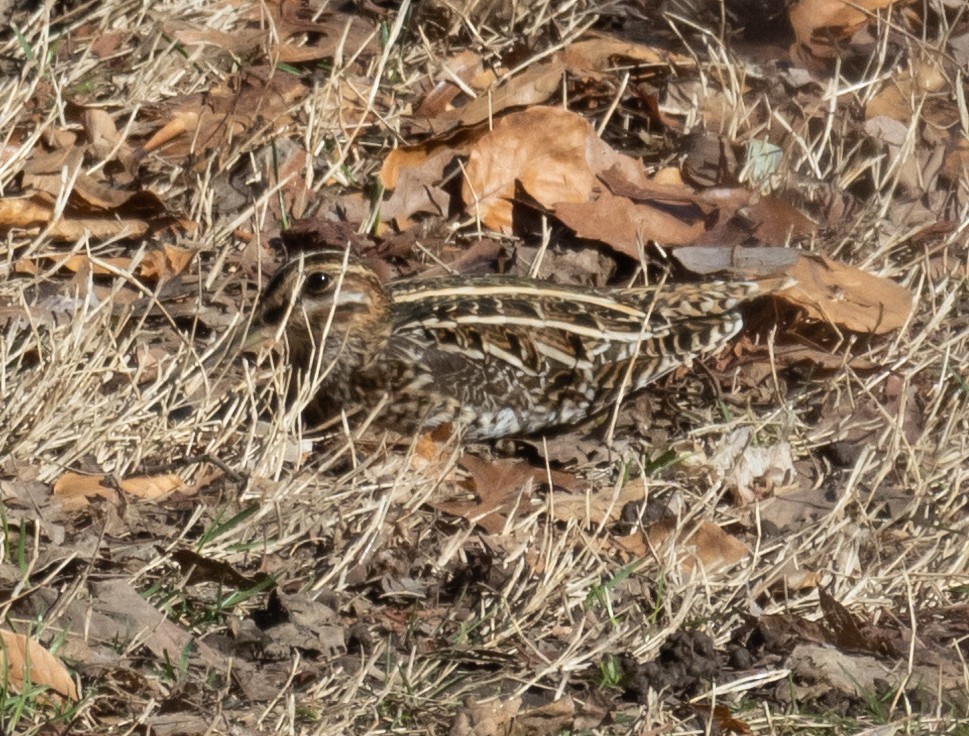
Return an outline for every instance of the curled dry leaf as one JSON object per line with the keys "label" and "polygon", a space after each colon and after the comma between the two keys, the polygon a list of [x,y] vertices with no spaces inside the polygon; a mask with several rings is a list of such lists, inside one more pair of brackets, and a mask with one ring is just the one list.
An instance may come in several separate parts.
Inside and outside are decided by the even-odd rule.
{"label": "curled dry leaf", "polygon": [[877,11],[893,4],[897,0],[798,0],[789,11],[789,18],[800,48],[806,51],[818,59],[829,59],[836,58],[838,52],[836,41],[850,37],[864,25],[875,20]]}
{"label": "curled dry leaf", "polygon": [[409,219],[413,214],[424,213],[446,217],[450,208],[451,196],[438,184],[443,180],[444,171],[457,154],[454,150],[444,149],[423,160],[418,166],[399,169],[395,172],[388,172],[388,178],[394,178],[395,188],[392,196],[381,204],[381,217],[384,221],[393,219],[399,231],[407,230],[413,223]]}
{"label": "curled dry leaf", "polygon": [[85,254],[75,254],[69,256],[60,263],[60,267],[72,273],[88,273],[99,276],[106,276],[113,275],[120,271],[126,271],[131,265],[131,259],[126,257],[110,257],[93,259]]}
{"label": "curled dry leaf", "polygon": [[855,267],[835,261],[824,256],[803,254],[796,262],[784,271],[798,282],[780,294],[782,299],[803,309],[808,317],[833,324],[852,332],[882,334],[901,328],[909,318],[913,306],[911,294],[907,289],[888,279],[873,275]]}
{"label": "curled dry leaf", "polygon": [[447,111],[425,122],[431,133],[438,134],[458,127],[471,126],[490,120],[497,114],[510,107],[526,107],[530,105],[538,105],[547,100],[560,88],[562,77],[565,71],[565,66],[561,61],[555,59],[542,64],[537,64],[507,81],[489,94],[483,94],[461,107]]}
{"label": "curled dry leaf", "polygon": [[[912,297],[907,289],[890,280],[823,256],[803,253],[793,249],[774,247],[738,248],[709,246],[678,248],[673,255],[684,267],[697,274],[727,273],[736,278],[760,278],[782,274],[789,275],[796,283],[778,294],[782,299],[803,309],[809,318],[828,322],[849,331],[882,334],[899,328],[904,325],[912,310]],[[828,367],[841,366],[844,362],[841,358],[813,356],[804,350],[792,351],[788,363],[803,359],[820,360]],[[872,365],[862,362],[857,367]]]}
{"label": "curled dry leaf", "polygon": [[[922,122],[928,122],[944,129],[957,121],[958,112],[949,105],[947,91],[953,83],[946,77],[945,71],[936,63],[914,59],[911,62],[913,68],[893,75],[890,79],[885,80],[881,89],[869,99],[865,107],[865,119],[869,120],[881,116],[888,117],[908,125],[916,115]],[[940,93],[946,97],[944,105],[932,105],[931,95]]]}
{"label": "curled dry leaf", "polygon": [[130,149],[116,128],[112,115],[104,109],[91,107],[84,110],[81,117],[83,127],[91,148],[100,159],[109,159],[115,155],[123,161],[127,160],[130,155]]}
{"label": "curled dry leaf", "polygon": [[140,476],[122,480],[120,484],[121,489],[127,493],[141,498],[150,499],[159,498],[186,487],[185,482],[175,473],[155,476]]}
{"label": "curled dry leaf", "polygon": [[167,281],[181,273],[187,268],[194,255],[192,251],[171,246],[165,245],[161,249],[157,249],[147,252],[140,265],[140,274],[143,278],[161,281]]}
{"label": "curled dry leaf", "polygon": [[[104,483],[106,476],[101,474],[93,475],[85,475],[69,472],[63,475],[54,483],[53,490],[54,498],[58,499],[64,511],[73,511],[87,507],[90,499],[100,497],[115,503],[119,501],[116,489]],[[184,481],[174,473],[164,475],[134,477],[120,481],[118,485],[124,492],[140,498],[149,499],[159,498],[186,487]]]}
{"label": "curled dry leaf", "polygon": [[483,63],[480,55],[470,50],[465,50],[448,59],[443,71],[435,79],[435,86],[425,95],[414,114],[416,118],[433,118],[442,114],[448,110],[453,100],[461,93],[462,87],[455,81],[458,80],[466,87],[483,72]]}
{"label": "curled dry leaf", "polygon": [[[795,685],[791,694],[800,701],[806,701],[823,696],[830,697],[832,693],[846,694],[855,697],[870,698],[886,686],[893,688],[901,684],[893,680],[893,672],[889,664],[879,661],[876,657],[845,653],[829,646],[799,643],[783,664],[791,673],[791,680]],[[791,691],[791,683],[785,683],[784,687]]]}
{"label": "curled dry leaf", "polygon": [[607,36],[598,35],[572,43],[562,51],[562,57],[570,72],[579,73],[586,71],[600,71],[618,60],[622,63],[635,63],[638,71],[641,66],[675,64],[681,67],[695,67],[696,61],[690,57],[672,53],[641,44],[633,43]]}
{"label": "curled dry leaf", "polygon": [[19,228],[32,232],[38,232],[46,227],[51,238],[61,241],[77,241],[88,237],[100,240],[106,240],[114,238],[137,238],[145,236],[149,229],[148,223],[143,220],[135,218],[104,218],[86,217],[72,218],[60,217],[55,219],[54,205],[39,195],[27,198],[10,198],[0,199],[0,231],[4,232],[13,228]]}
{"label": "curled dry leaf", "polygon": [[630,481],[618,489],[611,486],[602,486],[591,489],[584,493],[564,493],[556,494],[552,508],[552,516],[558,521],[564,522],[577,521],[584,526],[599,525],[608,522],[616,522],[620,520],[623,507],[628,503],[644,501],[645,492],[641,481]]}
{"label": "curled dry leaf", "polygon": [[46,686],[62,696],[76,701],[78,697],[77,689],[67,669],[60,660],[37,642],[23,635],[0,629],[0,638],[2,642],[0,649],[0,669],[3,682],[18,692],[23,692],[25,684],[32,686]]}
{"label": "curled dry leaf", "polygon": [[166,32],[184,46],[211,46],[235,54],[243,54],[248,53],[257,48],[267,34],[258,30],[237,30],[232,33],[211,28],[195,28],[191,24],[181,21],[169,21],[163,25]]}
{"label": "curled dry leaf", "polygon": [[583,485],[580,481],[570,474],[560,471],[535,467],[524,461],[504,460],[487,460],[467,454],[459,463],[469,474],[467,485],[473,492],[473,497],[457,498],[431,504],[435,508],[449,514],[466,518],[492,534],[501,533],[509,517],[518,515],[519,510],[527,509],[532,486],[550,481],[557,487],[574,490]]}
{"label": "curled dry leaf", "polygon": [[449,732],[455,736],[496,736],[503,734],[514,733],[513,727],[516,723],[522,707],[522,699],[519,695],[502,700],[491,700],[481,703],[474,700],[469,701],[456,715]]}
{"label": "curled dry leaf", "polygon": [[[666,66],[674,64],[682,68],[696,65],[691,58],[659,50],[652,47],[602,36],[594,36],[571,44],[545,62],[532,65],[488,92],[480,95],[460,107],[437,112],[441,107],[441,97],[449,103],[456,95],[456,84],[439,84],[418,111],[415,117],[427,119],[417,122],[425,125],[431,133],[438,134],[460,127],[477,125],[491,119],[509,108],[540,105],[553,97],[561,88],[563,76],[566,72],[579,76],[602,73],[605,68],[613,64],[633,64],[641,75],[644,68]],[[487,78],[487,72],[475,75],[481,62],[476,56],[459,56],[448,64],[462,80],[475,82],[474,86],[480,89],[478,82]]]}
{"label": "curled dry leaf", "polygon": [[[185,46],[205,45],[221,49],[235,55],[249,57],[270,45],[270,56],[278,62],[297,63],[332,57],[340,53],[350,56],[362,53],[370,54],[380,50],[373,26],[362,14],[349,14],[338,12],[314,12],[307,3],[272,0],[261,4],[251,13],[248,25],[226,32],[183,20],[170,20],[164,23],[165,32]],[[267,15],[271,20],[272,34],[266,30]],[[305,43],[297,37],[306,35]]]}
{"label": "curled dry leaf", "polygon": [[306,85],[293,75],[278,73],[272,68],[264,66],[247,67],[239,74],[227,79],[224,87],[213,89],[207,95],[192,94],[172,99],[149,111],[158,127],[150,137],[136,150],[139,156],[155,151],[169,158],[177,159],[215,149],[258,126],[272,126],[273,130],[281,132],[292,123],[291,109],[294,103],[305,98],[308,92]]}

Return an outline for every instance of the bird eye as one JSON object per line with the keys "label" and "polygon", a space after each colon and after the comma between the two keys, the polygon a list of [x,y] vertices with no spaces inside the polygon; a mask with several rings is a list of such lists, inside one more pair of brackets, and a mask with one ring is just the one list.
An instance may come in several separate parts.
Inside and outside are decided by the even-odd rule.
{"label": "bird eye", "polygon": [[315,271],[306,275],[303,288],[305,292],[312,294],[320,294],[326,291],[330,285],[331,279],[327,273],[319,271]]}

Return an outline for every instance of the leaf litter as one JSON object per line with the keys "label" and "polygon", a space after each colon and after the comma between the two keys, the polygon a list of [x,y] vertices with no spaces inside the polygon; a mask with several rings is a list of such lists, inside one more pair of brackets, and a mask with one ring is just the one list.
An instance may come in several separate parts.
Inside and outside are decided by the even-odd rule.
{"label": "leaf litter", "polygon": [[[967,20],[948,6],[803,0],[784,9],[783,51],[755,39],[739,11],[692,18],[584,2],[562,10],[536,0],[521,17],[487,6],[390,9],[376,2],[323,10],[301,3],[224,3],[207,15],[176,3],[160,27],[131,34],[124,8],[90,6],[54,25],[20,14],[19,38],[7,37],[9,95],[0,198],[8,270],[0,285],[0,489],[6,518],[0,563],[8,650],[31,652],[31,683],[75,700],[74,681],[94,695],[78,704],[85,729],[136,718],[156,732],[385,732],[410,724],[457,733],[536,732],[683,728],[795,733],[835,712],[861,728],[876,721],[870,706],[890,686],[889,718],[916,718],[925,729],[943,729],[965,715],[966,689],[953,662],[964,656],[966,392],[964,103],[952,98]],[[791,278],[790,287],[749,310],[746,330],[727,350],[628,399],[618,413],[554,435],[464,448],[452,438],[412,438],[357,431],[356,416],[324,433],[308,431],[285,401],[285,368],[276,357],[205,359],[229,344],[279,260],[279,237],[287,248],[351,245],[387,276],[497,271],[595,285],[704,278]],[[24,728],[65,717],[52,699],[21,715]],[[25,669],[5,659],[10,678]]]}

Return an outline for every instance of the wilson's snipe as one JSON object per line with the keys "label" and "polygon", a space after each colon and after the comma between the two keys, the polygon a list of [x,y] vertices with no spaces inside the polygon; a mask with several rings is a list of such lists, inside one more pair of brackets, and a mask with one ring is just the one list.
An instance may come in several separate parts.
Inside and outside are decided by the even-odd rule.
{"label": "wilson's snipe", "polygon": [[673,285],[607,290],[554,285],[538,281],[503,277],[419,279],[382,284],[374,272],[342,251],[321,251],[294,258],[272,278],[258,306],[247,343],[250,347],[273,335],[286,335],[291,359],[301,375],[317,382],[313,409],[327,416],[344,408],[381,406],[376,416],[383,425],[404,433],[452,422],[469,439],[494,438],[579,422],[700,354],[718,349],[742,327],[737,307],[745,301],[783,286],[781,280]]}

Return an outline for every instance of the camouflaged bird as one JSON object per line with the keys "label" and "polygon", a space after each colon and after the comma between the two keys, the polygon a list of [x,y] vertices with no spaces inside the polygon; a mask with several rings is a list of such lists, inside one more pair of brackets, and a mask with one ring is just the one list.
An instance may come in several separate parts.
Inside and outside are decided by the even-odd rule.
{"label": "camouflaged bird", "polygon": [[467,439],[478,440],[533,433],[583,420],[702,354],[717,350],[741,329],[740,304],[786,285],[782,280],[671,284],[633,288],[599,289],[557,285],[537,280],[501,277],[411,279],[382,284],[376,273],[345,251],[328,250],[303,254],[287,262],[270,281],[254,314],[247,346],[258,344],[273,335],[284,335],[299,381],[313,380],[315,395],[311,407],[316,418],[355,408],[376,409],[376,420],[383,426],[408,433],[451,422]]}

